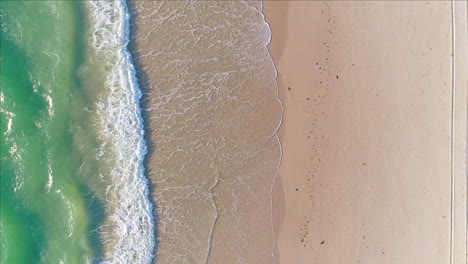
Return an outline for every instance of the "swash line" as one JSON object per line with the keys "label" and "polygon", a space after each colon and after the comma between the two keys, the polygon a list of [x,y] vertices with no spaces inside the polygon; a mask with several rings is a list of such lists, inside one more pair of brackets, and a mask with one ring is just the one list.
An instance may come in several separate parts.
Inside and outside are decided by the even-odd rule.
{"label": "swash line", "polygon": [[219,183],[219,178],[220,180],[219,173],[220,172],[216,172],[217,178],[216,176],[216,180],[214,184],[211,188],[210,193],[213,203],[213,207],[214,205],[216,215],[211,228],[209,240],[208,245],[208,250],[205,261],[204,263],[207,264],[210,256],[211,254],[212,245],[214,229],[215,229],[215,226],[219,217],[219,214],[218,209],[216,205],[216,201],[214,195],[214,190],[217,186]]}
{"label": "swash line", "polygon": [[261,0],[261,14],[265,23],[266,23],[270,31],[269,41],[266,47],[267,47],[268,55],[275,70],[275,76],[274,80],[277,88],[277,99],[280,104],[281,108],[281,114],[279,123],[274,133],[275,138],[276,137],[280,150],[280,154],[278,163],[276,171],[273,180],[272,186],[270,192],[270,198],[271,204],[270,202],[271,216],[271,224],[273,236],[273,240],[272,255],[274,260],[274,264],[278,263],[277,262],[277,257],[275,253],[275,249],[277,245],[277,235],[275,231],[273,220],[273,191],[276,184],[283,155],[283,150],[279,136],[279,130],[283,122],[284,114],[284,106],[280,96],[280,88],[278,82],[278,69],[273,59],[270,51],[268,47],[271,43],[272,37],[272,30],[266,19],[263,9],[264,5],[263,4],[264,0]]}

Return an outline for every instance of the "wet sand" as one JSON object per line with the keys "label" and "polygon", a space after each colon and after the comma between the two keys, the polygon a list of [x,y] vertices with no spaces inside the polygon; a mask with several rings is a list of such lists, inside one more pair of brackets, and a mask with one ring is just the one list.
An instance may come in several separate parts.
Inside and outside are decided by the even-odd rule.
{"label": "wet sand", "polygon": [[155,263],[191,264],[196,263],[273,263],[273,230],[271,220],[271,190],[279,162],[280,152],[277,130],[280,121],[282,108],[278,99],[274,66],[267,49],[270,32],[261,12],[259,1],[168,1],[130,1],[130,8],[134,19],[132,32],[136,32],[132,44],[133,56],[139,69],[138,78],[144,93],[143,108],[146,117],[147,139],[151,146],[147,162],[147,170],[153,186],[153,199],[157,207],[158,243]]}
{"label": "wet sand", "polygon": [[[464,263],[466,259],[466,87],[467,80],[466,2],[455,2],[455,61],[452,60],[452,7],[449,1],[413,1],[407,2],[353,1],[264,1],[264,12],[272,30],[272,43],[269,47],[279,73],[280,93],[285,109],[283,122],[279,132],[283,153],[279,174],[273,194],[273,220],[277,239],[276,250],[277,263],[331,263]],[[455,67],[455,77],[452,82],[452,62]]]}

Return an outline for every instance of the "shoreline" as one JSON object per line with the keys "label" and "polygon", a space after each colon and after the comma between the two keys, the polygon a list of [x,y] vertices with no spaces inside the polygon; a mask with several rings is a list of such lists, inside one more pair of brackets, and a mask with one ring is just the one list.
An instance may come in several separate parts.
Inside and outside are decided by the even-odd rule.
{"label": "shoreline", "polygon": [[152,131],[150,127],[150,120],[151,116],[149,110],[148,112],[151,90],[147,73],[144,69],[144,67],[140,57],[138,38],[137,34],[139,26],[137,22],[138,13],[135,4],[136,1],[131,0],[127,0],[126,4],[129,16],[128,22],[129,36],[127,47],[128,51],[130,54],[135,71],[135,74],[141,94],[140,99],[138,103],[143,126],[143,137],[147,150],[143,162],[144,171],[147,180],[149,196],[152,206],[152,216],[154,220],[154,236],[155,240],[153,249],[151,253],[153,257],[151,263],[156,263],[158,259],[159,234],[158,230],[159,226],[159,217],[157,213],[158,207],[157,201],[154,199],[155,195],[155,185],[150,177],[151,173],[151,167],[150,162],[153,156],[156,152],[156,143],[151,138]]}
{"label": "shoreline", "polygon": [[[146,138],[150,144],[158,144],[158,150],[150,149],[145,163],[152,183],[152,200],[156,202],[158,221],[158,243],[156,261],[184,263],[203,262],[211,263],[228,262],[271,263],[272,230],[270,225],[271,219],[271,191],[272,179],[278,163],[278,143],[274,136],[280,117],[280,108],[273,82],[274,72],[271,59],[267,57],[267,28],[259,11],[259,1],[252,1],[250,5],[242,2],[170,2],[131,2],[133,28],[135,32],[132,53],[139,74],[145,75],[143,79],[138,75],[140,86],[145,86],[142,106],[145,118]],[[209,16],[202,11],[208,8],[218,8],[220,16]],[[179,16],[168,19],[175,10],[186,10]],[[244,16],[225,16],[233,9]],[[220,24],[224,27],[206,27],[205,23]],[[153,26],[164,21],[164,27]],[[193,17],[204,16],[194,22]]]}
{"label": "shoreline", "polygon": [[[149,183],[144,166],[145,157],[148,150],[144,135],[144,128],[142,112],[140,105],[142,94],[137,76],[137,72],[129,45],[132,35],[130,31],[130,13],[128,4],[124,1],[112,3],[88,3],[89,12],[94,22],[92,33],[93,46],[97,55],[106,58],[105,65],[115,68],[106,73],[105,82],[108,94],[98,106],[102,126],[106,128],[102,133],[102,140],[108,140],[113,143],[111,148],[105,150],[119,153],[114,157],[119,166],[114,167],[108,174],[114,182],[110,187],[115,190],[119,189],[118,193],[110,194],[106,199],[115,199],[118,207],[109,218],[109,225],[113,226],[112,231],[117,234],[115,240],[106,253],[106,259],[112,261],[119,261],[148,262],[154,259],[154,251],[157,239],[155,235],[155,223],[156,219],[153,213],[154,204],[150,197]],[[139,232],[131,234],[126,234],[126,230],[130,228]],[[112,22],[111,15],[116,15],[118,19]],[[133,254],[138,251],[145,252],[140,254]],[[109,13],[101,11],[108,9]],[[115,55],[106,57],[109,53]],[[140,190],[136,194],[134,190]],[[112,38],[113,34],[117,38]]]}
{"label": "shoreline", "polygon": [[[277,127],[275,131],[275,136],[277,140],[279,147],[279,158],[276,170],[274,176],[270,193],[270,200],[271,220],[273,239],[272,256],[273,254],[274,262],[276,264],[279,257],[279,252],[277,246],[277,236],[280,230],[279,227],[282,223],[281,224],[281,220],[284,216],[284,204],[279,200],[278,202],[277,197],[279,196],[284,198],[284,192],[279,175],[279,171],[281,164],[283,153],[281,142],[279,135],[279,131],[282,125],[283,121],[284,113],[285,109],[280,95],[280,87],[278,81],[279,74],[278,69],[273,58],[270,48],[272,41],[272,36],[273,34],[272,29],[266,18],[264,11],[264,0],[260,0],[260,5],[259,10],[263,17],[264,22],[267,24],[270,31],[270,37],[269,42],[266,46],[270,60],[275,70],[274,80],[277,90],[277,99],[280,104],[281,108],[281,116]],[[274,204],[279,204],[279,208],[278,205],[275,211]]]}
{"label": "shoreline", "polygon": [[[275,82],[277,89],[277,95],[282,107],[281,118],[280,122],[275,132],[280,146],[280,156],[272,187],[270,192],[271,204],[271,209],[273,236],[274,237],[272,254],[273,254],[275,264],[279,263],[280,255],[278,244],[278,238],[284,226],[284,219],[286,212],[284,188],[283,187],[282,180],[279,174],[283,158],[284,153],[281,141],[280,132],[283,125],[285,110],[281,95],[281,87],[279,83],[280,73],[277,64],[282,57],[275,53],[278,53],[274,46],[278,43],[273,41],[277,34],[287,34],[287,31],[282,30],[274,34],[269,16],[271,18],[272,14],[268,15],[265,12],[266,1],[262,0],[261,11],[265,21],[267,23],[270,30],[270,40],[267,46],[268,53],[275,68]],[[283,1],[279,1],[278,4],[283,5],[275,9],[276,14],[274,14],[273,21],[277,21],[284,25],[284,22],[288,22],[286,17],[280,18],[283,14],[287,13],[287,5]],[[285,36],[280,36],[279,39],[282,40],[277,44],[281,46],[279,49],[284,49],[284,42]]]}

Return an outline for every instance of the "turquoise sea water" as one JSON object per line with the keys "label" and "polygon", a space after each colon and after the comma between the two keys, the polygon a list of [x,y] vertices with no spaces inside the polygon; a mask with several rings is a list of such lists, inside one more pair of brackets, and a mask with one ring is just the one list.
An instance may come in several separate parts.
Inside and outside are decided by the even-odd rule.
{"label": "turquoise sea water", "polygon": [[1,263],[149,263],[153,257],[154,245],[154,223],[151,204],[148,197],[148,188],[142,164],[146,151],[138,103],[140,96],[131,59],[126,50],[128,35],[127,24],[128,16],[125,2],[37,1],[0,1],[1,46],[0,70],[1,196],[0,233]]}

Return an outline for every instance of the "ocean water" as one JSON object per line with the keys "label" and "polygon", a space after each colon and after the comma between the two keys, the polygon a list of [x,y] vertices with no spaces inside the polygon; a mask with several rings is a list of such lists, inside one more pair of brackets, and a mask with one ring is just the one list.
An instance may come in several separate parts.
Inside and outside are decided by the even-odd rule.
{"label": "ocean water", "polygon": [[282,111],[275,80],[276,70],[267,49],[272,34],[262,14],[260,1],[139,1],[97,0],[93,1],[0,1],[0,141],[1,145],[0,256],[0,264],[33,263],[257,263],[274,263],[273,249],[275,241],[271,220],[271,194],[281,154],[277,133]]}
{"label": "ocean water", "polygon": [[143,161],[147,152],[139,104],[140,94],[131,58],[127,50],[129,36],[127,7],[124,1],[98,1],[94,2],[70,1],[1,1],[0,5],[1,45],[0,72],[1,194],[0,237],[0,263],[150,263],[154,256],[155,238],[153,206],[149,198],[148,182],[144,175]]}

